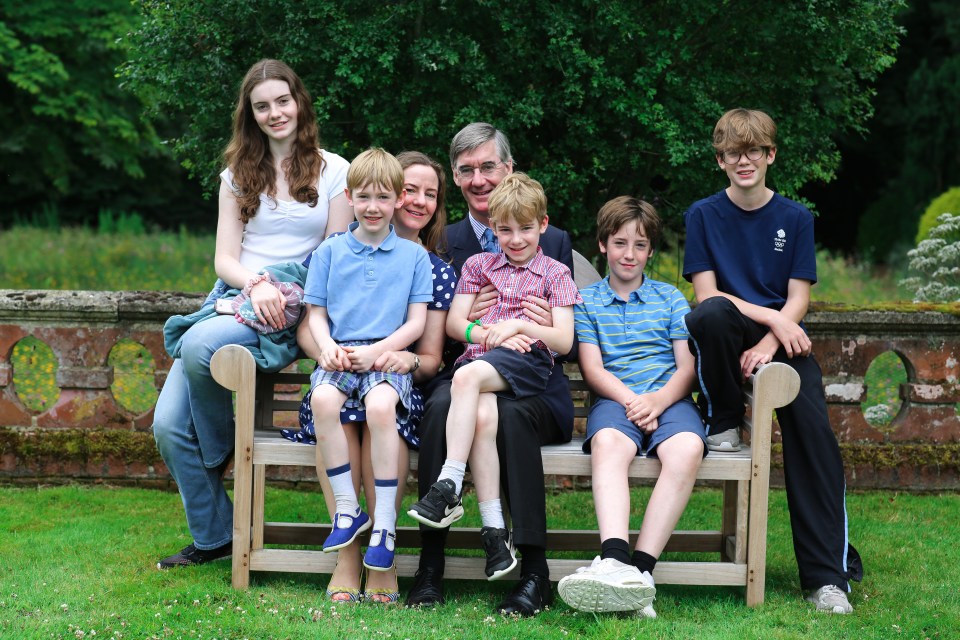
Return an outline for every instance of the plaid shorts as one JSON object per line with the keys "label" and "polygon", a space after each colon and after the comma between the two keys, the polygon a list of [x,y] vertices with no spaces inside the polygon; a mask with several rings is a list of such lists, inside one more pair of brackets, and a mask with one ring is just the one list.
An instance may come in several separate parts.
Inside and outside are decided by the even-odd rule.
{"label": "plaid shorts", "polygon": [[[332,385],[348,396],[343,406],[347,408],[365,409],[363,400],[367,393],[377,385],[381,383],[387,383],[396,391],[399,397],[399,403],[397,409],[397,416],[398,426],[409,421],[412,402],[411,397],[413,385],[411,373],[401,374],[393,372],[373,371],[358,373],[347,371],[327,371],[318,366],[311,375],[311,390],[322,384]],[[368,344],[372,344],[373,341],[342,342],[342,346],[356,346]]]}

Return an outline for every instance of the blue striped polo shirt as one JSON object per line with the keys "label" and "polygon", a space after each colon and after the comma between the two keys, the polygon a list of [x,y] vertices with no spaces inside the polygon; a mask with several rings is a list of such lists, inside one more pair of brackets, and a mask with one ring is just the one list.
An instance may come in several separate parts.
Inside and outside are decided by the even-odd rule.
{"label": "blue striped polo shirt", "polygon": [[609,287],[609,276],[581,290],[582,303],[575,304],[575,326],[579,342],[596,345],[600,348],[604,367],[637,394],[649,393],[663,387],[676,370],[673,340],[687,340],[688,334],[682,318],[690,311],[689,303],[675,286],[645,277],[641,287],[630,293],[629,300],[624,301]]}

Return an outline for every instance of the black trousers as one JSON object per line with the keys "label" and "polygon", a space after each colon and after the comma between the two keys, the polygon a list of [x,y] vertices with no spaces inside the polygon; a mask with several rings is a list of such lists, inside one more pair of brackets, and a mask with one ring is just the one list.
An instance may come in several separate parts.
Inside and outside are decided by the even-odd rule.
{"label": "black trousers", "polygon": [[[773,361],[786,363],[798,372],[801,382],[799,395],[791,404],[778,410],[776,414],[782,436],[785,480],[795,551],[802,589],[813,590],[830,583],[849,591],[849,580],[861,580],[863,571],[859,554],[848,540],[843,463],[836,437],[830,426],[823,386],[821,369],[813,356],[788,358],[782,347],[774,356]],[[741,387],[740,355],[758,342],[769,329],[745,316],[727,299],[718,295],[701,303],[684,319],[690,335],[689,344],[695,357],[701,391],[706,401],[705,419],[712,434],[738,425],[744,414]]]}
{"label": "black trousers", "polygon": [[[512,520],[514,544],[546,548],[546,519],[544,477],[539,448],[543,445],[562,442],[564,437],[547,405],[538,397],[517,400],[498,398],[499,419],[497,441],[501,471],[502,498],[509,507]],[[450,378],[443,380],[435,380],[426,403],[423,418],[419,426],[421,442],[418,466],[419,497],[423,497],[437,478],[446,458],[446,424],[450,401]],[[437,558],[437,551],[442,555],[447,530],[437,530],[421,525],[422,548],[421,567],[428,558]]]}

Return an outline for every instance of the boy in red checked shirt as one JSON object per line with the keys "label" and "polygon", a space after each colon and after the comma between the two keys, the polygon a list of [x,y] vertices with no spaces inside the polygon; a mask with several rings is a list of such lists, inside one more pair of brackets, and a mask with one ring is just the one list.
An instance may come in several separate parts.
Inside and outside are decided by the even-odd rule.
{"label": "boy in red checked shirt", "polygon": [[[568,267],[544,255],[539,246],[539,237],[547,229],[546,197],[539,182],[522,173],[508,174],[489,196],[490,219],[502,253],[478,253],[466,261],[446,323],[447,335],[467,343],[465,352],[455,363],[446,429],[447,457],[437,480],[426,495],[409,509],[408,514],[423,524],[438,528],[448,527],[463,516],[461,500],[463,476],[469,461],[481,513],[481,536],[486,556],[486,573],[490,581],[508,574],[517,563],[510,537],[504,521],[499,494],[500,468],[496,442],[498,423],[497,396],[516,399],[539,395],[546,387],[556,353],[569,353],[574,341],[573,304],[582,301]],[[530,293],[549,301],[553,326],[542,326],[526,319],[521,304]],[[478,293],[486,284],[494,284],[499,298],[481,319],[470,323],[468,316]]]}

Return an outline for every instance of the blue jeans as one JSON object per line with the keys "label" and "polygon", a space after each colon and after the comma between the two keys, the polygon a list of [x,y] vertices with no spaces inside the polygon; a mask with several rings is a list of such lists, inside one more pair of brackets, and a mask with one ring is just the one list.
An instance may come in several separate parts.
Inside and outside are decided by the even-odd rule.
{"label": "blue jeans", "polygon": [[[229,344],[248,346],[258,344],[258,335],[253,329],[237,322],[232,315],[221,315],[195,324],[184,334],[180,359],[174,360],[156,405],[153,428],[159,451],[178,486],[184,506],[188,525],[196,547],[200,549],[214,549],[232,540],[233,507],[222,482],[223,467],[234,448],[234,424],[231,392],[218,384],[212,377],[209,368],[212,355],[219,347]],[[213,304],[212,295],[204,305]]]}

